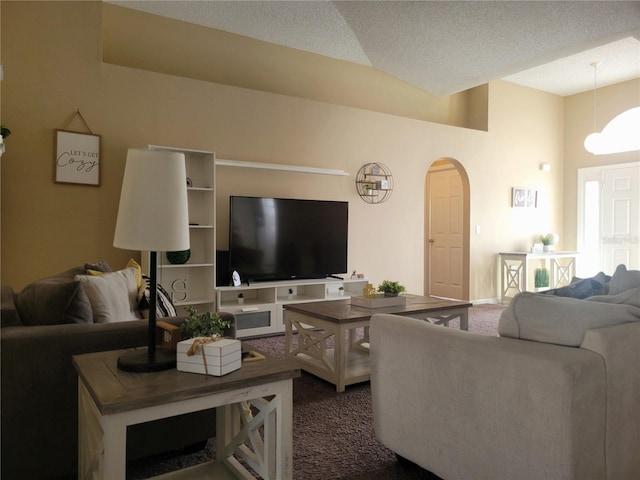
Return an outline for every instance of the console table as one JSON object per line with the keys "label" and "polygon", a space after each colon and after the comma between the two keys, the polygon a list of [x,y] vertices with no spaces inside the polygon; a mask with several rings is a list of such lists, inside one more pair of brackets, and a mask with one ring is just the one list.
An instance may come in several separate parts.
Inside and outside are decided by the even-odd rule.
{"label": "console table", "polygon": [[292,479],[292,379],[300,375],[300,371],[291,361],[267,357],[263,360],[244,363],[240,369],[221,377],[181,372],[175,369],[150,373],[132,373],[119,370],[116,365],[117,358],[127,350],[121,350],[73,356],[73,363],[79,375],[79,479],[126,479],[126,452],[127,426],[216,407],[216,457],[215,461],[163,475],[162,479],[175,478],[255,478],[237,459],[242,458],[264,480]]}
{"label": "console table", "polygon": [[529,280],[531,270],[530,265],[537,261],[550,270],[550,288],[556,288],[568,284],[575,275],[578,252],[570,251],[536,253],[524,252],[514,252],[500,253],[501,283],[501,302],[505,303],[518,293],[525,291],[531,291]]}

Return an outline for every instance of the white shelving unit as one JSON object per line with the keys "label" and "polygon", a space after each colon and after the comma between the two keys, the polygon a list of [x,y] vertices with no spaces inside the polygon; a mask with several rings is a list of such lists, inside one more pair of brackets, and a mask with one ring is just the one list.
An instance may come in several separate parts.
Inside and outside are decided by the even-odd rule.
{"label": "white shelving unit", "polygon": [[[178,265],[172,264],[167,260],[166,252],[158,252],[158,281],[170,294],[179,315],[186,313],[182,307],[190,304],[200,313],[216,311],[215,266],[216,251],[215,212],[215,152],[151,145],[147,147],[152,150],[164,150],[184,153],[188,180],[187,186],[190,230],[190,259],[184,264]],[[149,265],[149,252],[142,252],[142,269],[148,273]]]}
{"label": "white shelving unit", "polygon": [[[218,310],[236,314],[236,330],[238,338],[280,333],[284,333],[283,306],[287,304],[317,301],[324,301],[344,299],[354,295],[361,295],[369,280],[363,278],[342,280],[329,278],[325,279],[297,280],[267,282],[258,282],[248,285],[221,287],[216,288]],[[239,293],[243,295],[243,304],[238,303]]]}

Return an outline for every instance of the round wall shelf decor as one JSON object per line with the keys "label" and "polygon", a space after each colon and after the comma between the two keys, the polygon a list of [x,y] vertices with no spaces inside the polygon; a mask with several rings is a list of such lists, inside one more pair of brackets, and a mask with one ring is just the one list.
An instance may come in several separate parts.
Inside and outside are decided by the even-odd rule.
{"label": "round wall shelf decor", "polygon": [[356,188],[358,193],[363,200],[368,203],[375,204],[381,203],[385,201],[390,197],[393,190],[393,177],[388,167],[381,163],[367,163],[360,168],[356,176]]}

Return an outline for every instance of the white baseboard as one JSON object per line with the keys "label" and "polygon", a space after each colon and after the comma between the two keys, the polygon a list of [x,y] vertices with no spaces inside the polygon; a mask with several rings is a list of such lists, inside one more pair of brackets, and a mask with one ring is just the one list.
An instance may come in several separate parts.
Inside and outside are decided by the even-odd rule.
{"label": "white baseboard", "polygon": [[487,299],[478,299],[470,301],[475,305],[486,304],[500,304],[500,302],[498,298],[489,298]]}

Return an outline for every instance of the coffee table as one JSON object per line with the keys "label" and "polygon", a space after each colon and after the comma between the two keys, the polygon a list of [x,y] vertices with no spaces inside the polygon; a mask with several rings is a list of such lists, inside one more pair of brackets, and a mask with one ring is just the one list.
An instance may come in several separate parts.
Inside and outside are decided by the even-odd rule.
{"label": "coffee table", "polygon": [[79,377],[79,478],[112,480],[126,478],[126,450],[127,426],[216,407],[216,460],[211,462],[164,475],[157,478],[220,478],[255,478],[237,459],[242,458],[263,479],[292,479],[292,379],[300,375],[300,370],[293,362],[265,356],[264,360],[245,362],[239,370],[220,377],[182,372],[175,369],[150,373],[132,373],[119,370],[116,365],[118,357],[129,350],[120,350],[73,356],[73,362]]}
{"label": "coffee table", "polygon": [[[463,301],[457,301],[414,295],[406,295],[407,299],[406,305],[380,308],[368,308],[351,304],[351,299],[331,301],[284,304],[285,339],[285,352],[289,358],[295,359],[300,368],[335,385],[337,392],[343,392],[346,385],[364,382],[370,380],[369,339],[368,331],[371,315],[378,313],[387,313],[413,317],[441,325],[447,326],[452,319],[459,318],[461,330],[468,330],[468,308],[473,304]],[[296,346],[293,341],[294,330],[298,333]],[[363,328],[363,334],[358,334],[359,328]]]}

